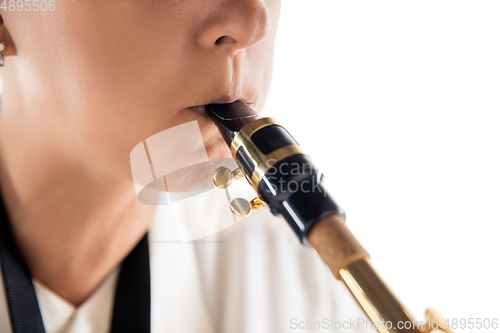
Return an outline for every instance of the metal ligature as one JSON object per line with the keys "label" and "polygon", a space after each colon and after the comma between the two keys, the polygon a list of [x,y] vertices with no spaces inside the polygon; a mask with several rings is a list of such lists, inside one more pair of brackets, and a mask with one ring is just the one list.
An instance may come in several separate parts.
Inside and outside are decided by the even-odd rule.
{"label": "metal ligature", "polygon": [[261,209],[267,206],[274,215],[284,217],[304,245],[313,247],[330,269],[336,279],[343,281],[376,328],[381,333],[428,333],[432,331],[453,332],[446,324],[446,319],[432,308],[426,310],[427,322],[417,321],[380,276],[371,264],[369,255],[345,225],[345,214],[322,184],[323,176],[292,136],[272,118],[263,118],[240,101],[227,104],[211,104],[206,106],[206,110],[216,125],[231,151],[240,168],[233,171],[223,167],[215,171],[214,180],[216,186],[223,188],[231,183],[231,179],[245,177],[257,193],[257,198],[249,202],[238,199],[232,201],[231,209],[236,215],[247,216],[252,209]]}

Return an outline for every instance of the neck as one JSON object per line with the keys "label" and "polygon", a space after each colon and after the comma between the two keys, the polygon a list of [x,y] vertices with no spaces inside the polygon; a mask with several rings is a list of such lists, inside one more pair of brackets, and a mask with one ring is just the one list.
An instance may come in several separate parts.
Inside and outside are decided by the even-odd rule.
{"label": "neck", "polygon": [[25,119],[7,118],[3,109],[0,124],[0,186],[9,215],[15,240],[33,276],[60,296],[75,305],[82,304],[131,251],[146,232],[155,207],[141,204],[137,199],[132,182],[96,168],[79,155],[80,149],[59,138],[49,126],[40,126],[39,122],[31,122]]}

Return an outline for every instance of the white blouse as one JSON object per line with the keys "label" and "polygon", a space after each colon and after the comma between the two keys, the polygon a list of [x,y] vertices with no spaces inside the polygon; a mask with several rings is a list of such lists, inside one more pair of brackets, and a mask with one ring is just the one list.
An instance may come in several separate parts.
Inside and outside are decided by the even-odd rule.
{"label": "white blouse", "polygon": [[[149,231],[152,305],[152,332],[163,333],[270,333],[293,332],[377,332],[366,327],[367,319],[345,287],[335,279],[314,250],[303,246],[284,219],[275,217],[268,211],[253,211],[249,217],[239,221],[229,213],[228,198],[253,198],[253,190],[247,185],[232,186],[230,191],[216,189],[157,208]],[[119,268],[117,268],[85,303],[77,308],[68,303],[35,279],[34,284],[45,328],[47,333],[98,333],[109,332],[114,294]],[[5,301],[0,301],[0,333],[11,331]],[[2,281],[0,300],[5,299]],[[221,230],[205,237],[216,229]],[[195,240],[185,243],[186,238]]]}

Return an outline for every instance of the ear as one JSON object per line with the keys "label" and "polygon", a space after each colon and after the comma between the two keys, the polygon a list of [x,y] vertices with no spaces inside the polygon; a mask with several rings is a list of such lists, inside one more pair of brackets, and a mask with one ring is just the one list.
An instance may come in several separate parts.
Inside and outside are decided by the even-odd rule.
{"label": "ear", "polygon": [[3,19],[3,18],[0,14],[0,41],[4,41],[5,45],[5,49],[4,54],[6,56],[16,55],[16,48],[11,36],[9,32],[5,26]]}

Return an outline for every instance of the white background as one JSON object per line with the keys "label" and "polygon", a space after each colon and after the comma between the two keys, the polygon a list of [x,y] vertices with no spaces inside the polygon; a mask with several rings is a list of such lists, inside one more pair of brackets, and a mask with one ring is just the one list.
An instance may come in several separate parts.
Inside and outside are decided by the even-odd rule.
{"label": "white background", "polygon": [[[264,113],[278,119],[295,137],[326,175],[329,190],[346,212],[348,225],[371,255],[374,265],[416,317],[423,320],[425,307],[431,306],[451,318],[500,318],[499,296],[500,208],[500,1],[371,1],[283,0],[275,60],[274,80]],[[460,332],[494,332],[475,328],[455,331]]]}
{"label": "white background", "polygon": [[[345,210],[349,227],[373,257],[372,261],[392,288],[420,320],[426,306],[432,306],[451,318],[500,318],[500,273],[498,257],[500,253],[500,97],[500,1],[482,0],[384,1],[283,0],[275,60],[274,80],[265,113],[279,120],[295,137],[326,175],[330,191]],[[493,330],[465,329],[456,332],[493,332]]]}

